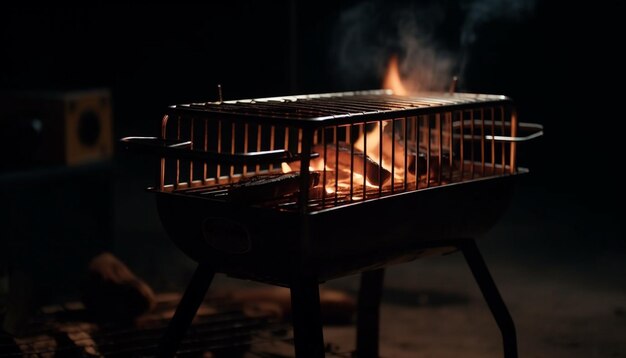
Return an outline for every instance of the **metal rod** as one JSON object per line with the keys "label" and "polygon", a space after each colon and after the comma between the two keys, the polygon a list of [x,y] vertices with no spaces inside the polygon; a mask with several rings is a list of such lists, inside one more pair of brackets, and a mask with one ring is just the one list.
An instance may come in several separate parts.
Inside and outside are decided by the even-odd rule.
{"label": "metal rod", "polygon": [[437,177],[438,185],[442,184],[443,161],[443,123],[441,114],[437,112],[436,118],[437,122],[436,122],[438,130],[438,164]]}
{"label": "metal rod", "polygon": [[[496,158],[495,147],[495,141],[493,138],[490,142],[491,146],[491,167],[492,175],[495,175],[496,167],[495,162]],[[491,132],[495,137],[495,109],[493,108],[489,108],[489,110],[491,118]]]}
{"label": "metal rod", "polygon": [[409,129],[407,116],[403,118],[404,134],[404,171],[403,186],[403,190],[407,190],[408,176],[408,143]]}
{"label": "metal rod", "polygon": [[[270,150],[274,150],[275,148],[275,127],[276,126],[272,125],[270,127]],[[269,170],[270,172],[273,171],[273,167],[274,165],[270,163],[269,166]]]}
{"label": "metal rod", "polygon": [[517,342],[515,325],[511,316],[496,286],[485,262],[474,240],[467,240],[458,246],[462,252],[483,295],[492,313],[501,332],[502,336],[505,358],[517,358]]}
{"label": "metal rod", "polygon": [[[391,122],[392,126],[392,136],[391,141],[392,145],[391,158],[391,193],[394,193],[395,181],[395,141],[396,143],[395,136],[395,126],[396,120],[392,118]],[[382,149],[382,144],[381,147]],[[382,187],[382,182],[381,185]]]}
{"label": "metal rod", "polygon": [[[232,122],[231,125],[231,154],[235,154],[235,144],[236,130],[236,126],[234,122]],[[230,165],[229,178],[229,182],[231,181],[234,175],[234,165]]]}
{"label": "metal rod", "polygon": [[453,113],[451,112],[446,112],[446,117],[448,124],[448,134],[449,138],[448,142],[449,146],[449,182],[452,183],[453,181],[453,173],[454,169],[453,162],[453,136],[452,117]]}
{"label": "metal rod", "polygon": [[456,90],[458,82],[458,78],[457,76],[453,76],[453,77],[450,84],[449,89],[449,93],[452,94],[456,92]]}
{"label": "metal rod", "polygon": [[[180,161],[178,158],[176,161],[175,186],[173,187],[177,190],[180,184]],[[177,140],[180,140],[181,136],[181,117],[177,115]]]}
{"label": "metal rod", "polygon": [[419,189],[420,179],[419,169],[420,169],[419,161],[420,147],[420,139],[421,141],[420,134],[421,133],[420,126],[421,128],[420,121],[420,117],[415,116],[415,121],[414,129],[415,135],[415,168],[416,186],[416,190]]}
{"label": "metal rod", "polygon": [[[261,151],[262,131],[262,127],[259,123],[259,125],[257,125],[257,144],[256,148],[257,152],[260,152]],[[255,168],[255,174],[259,174],[260,170],[260,164],[257,164]]]}
{"label": "metal rod", "polygon": [[357,330],[356,357],[361,358],[379,358],[380,307],[383,288],[385,269],[379,269],[372,271],[367,271],[362,273],[358,298],[357,319]]}
{"label": "metal rod", "polygon": [[339,166],[339,148],[338,127],[336,126],[333,127],[334,132],[335,148],[335,169],[334,167],[335,174],[334,197],[334,203],[335,207],[337,205],[338,197],[339,171],[340,169]]}
{"label": "metal rod", "polygon": [[427,145],[426,166],[426,187],[428,188],[430,185],[430,174],[431,166],[430,162],[431,154],[431,122],[430,117],[426,117],[427,125]]}
{"label": "metal rod", "polygon": [[480,139],[481,153],[481,176],[485,176],[485,127],[484,110],[482,107],[479,111],[480,113],[480,117],[481,123],[480,127],[481,131]]}
{"label": "metal rod", "polygon": [[[378,122],[379,142],[379,146],[378,144],[379,150],[379,163],[378,174],[377,176],[379,185],[378,186],[378,196],[382,195],[382,179],[383,157],[383,122],[382,120]],[[367,152],[364,154],[367,155]]]}
{"label": "metal rod", "polygon": [[326,172],[327,155],[326,140],[326,136],[325,134],[326,130],[324,127],[321,131],[321,135],[323,148],[323,164],[322,173],[323,171],[322,180],[322,199],[321,204],[323,208],[325,206],[326,194]]}
{"label": "metal rod", "polygon": [[[195,120],[192,116],[192,118],[190,118],[190,142],[191,140],[190,150],[193,150],[194,148],[193,144],[194,140],[194,124]],[[189,159],[189,180],[188,182],[190,188],[193,182],[193,161]]]}
{"label": "metal rod", "polygon": [[470,170],[471,172],[471,179],[474,179],[475,173],[475,148],[474,137],[475,131],[474,114],[474,110],[470,110],[470,134],[471,138],[470,142],[471,146],[470,145],[471,152],[470,150],[471,164]]}
{"label": "metal rod", "polygon": [[221,104],[223,103],[223,99],[222,88],[221,84],[218,84],[217,86],[218,94],[218,98],[219,104]]}
{"label": "metal rod", "polygon": [[[510,142],[510,173],[514,175],[517,171],[517,166],[516,161],[517,157],[517,153],[516,149],[517,145],[515,141]],[[518,123],[517,112],[515,108],[511,108],[511,135],[513,138],[517,137]]]}
{"label": "metal rod", "polygon": [[302,153],[302,144],[303,134],[302,129],[299,129],[297,133],[298,135],[298,142],[297,153]]}
{"label": "metal rod", "polygon": [[[501,147],[501,165],[502,169],[501,173],[504,174],[506,173],[506,143],[502,142],[500,143]],[[499,108],[499,115],[501,127],[501,133],[502,135],[506,135],[506,131],[505,116],[504,108],[501,106],[497,108]],[[495,140],[495,135],[494,137],[494,142]]]}
{"label": "metal rod", "polygon": [[459,139],[459,159],[461,162],[461,181],[465,180],[465,178],[463,178],[463,172],[465,168],[465,157],[464,159],[465,152],[465,148],[462,146],[465,141],[463,137],[463,111],[458,111],[460,123],[461,123],[459,131],[460,136]]}
{"label": "metal rod", "polygon": [[[217,136],[216,140],[217,144],[217,150],[216,148],[217,153],[221,153],[222,151],[222,134],[221,136],[222,128],[222,121],[218,119],[217,125],[218,123]],[[216,166],[216,183],[219,183],[221,175],[221,165],[218,163]]]}
{"label": "metal rod", "polygon": [[351,203],[353,201],[354,187],[354,143],[351,139],[352,134],[352,130],[355,124],[351,124],[347,129],[347,138],[351,140],[349,141],[350,145],[350,179],[349,177],[350,185],[350,199]]}
{"label": "metal rod", "polygon": [[[249,143],[249,124],[245,122],[244,126],[244,130],[243,149],[244,153],[248,153]],[[244,163],[242,166],[242,175],[246,177],[248,166],[248,165]]]}
{"label": "metal rod", "polygon": [[367,149],[367,137],[366,132],[367,132],[366,128],[367,124],[365,121],[363,124],[363,133],[364,131],[363,140],[363,159],[362,157],[363,163],[363,195],[362,200],[364,201],[366,200],[367,190],[367,185],[366,181],[367,175],[367,167],[366,163]]}
{"label": "metal rod", "polygon": [[[160,162],[160,169],[158,173],[157,183],[158,183],[160,192],[161,191],[163,191],[165,186],[165,170],[166,162],[164,157],[161,157]],[[164,140],[168,139],[167,138],[167,124],[169,119],[169,115],[163,115],[165,116],[162,118],[161,137]]]}
{"label": "metal rod", "polygon": [[[204,151],[208,151],[208,119],[204,119],[204,130],[203,147]],[[203,185],[206,185],[207,177],[207,164],[205,161],[203,164],[203,174],[202,181]]]}
{"label": "metal rod", "polygon": [[204,299],[206,293],[213,279],[215,273],[214,269],[205,263],[200,263],[196,269],[189,284],[163,337],[159,345],[157,356],[161,358],[175,357],[174,356],[192,321],[197,311]]}
{"label": "metal rod", "polygon": [[[299,205],[300,213],[304,214],[308,213],[309,192],[310,182],[310,172],[309,168],[310,162],[310,155],[302,155],[300,170],[300,188]],[[312,145],[312,139],[313,135],[312,130],[307,129],[305,134],[302,129],[298,129],[299,137],[303,139],[297,144],[307,153],[311,153]],[[307,248],[311,245],[308,242],[309,238],[304,238],[301,240]],[[305,215],[303,215],[303,220],[306,220]],[[308,249],[303,252],[309,252]]]}

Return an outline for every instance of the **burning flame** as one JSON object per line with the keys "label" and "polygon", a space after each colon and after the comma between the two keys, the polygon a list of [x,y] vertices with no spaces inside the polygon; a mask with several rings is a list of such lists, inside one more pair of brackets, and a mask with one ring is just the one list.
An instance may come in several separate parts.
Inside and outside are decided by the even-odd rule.
{"label": "burning flame", "polygon": [[[367,146],[366,155],[376,162],[380,162],[380,155],[382,152],[382,167],[390,172],[393,166],[395,179],[403,180],[404,170],[404,150],[401,143],[397,140],[393,143],[395,138],[394,134],[389,131],[388,125],[390,122],[384,121],[381,126],[378,121],[372,130],[365,134],[359,137],[355,143],[355,148],[365,152],[365,146]],[[399,68],[398,57],[394,54],[389,60],[388,65],[383,83],[383,88],[392,90],[397,95],[408,95],[408,91],[401,78]],[[395,157],[392,164],[392,151]]]}
{"label": "burning flame", "polygon": [[387,89],[391,89],[395,94],[400,95],[407,95],[408,93],[405,85],[404,85],[400,76],[398,60],[397,56],[393,55],[389,60],[388,66],[386,72],[385,77],[383,81],[383,88]]}
{"label": "burning flame", "polygon": [[[400,120],[391,126],[391,119],[380,122],[375,122],[361,128],[362,133],[354,142],[353,152],[365,153],[367,159],[372,161],[370,169],[377,173],[376,166],[387,173],[387,177],[381,182],[377,182],[376,176],[369,170],[367,178],[355,168],[352,173],[349,164],[346,168],[345,161],[336,162],[335,154],[327,156],[324,161],[322,154],[325,150],[323,144],[315,142],[315,151],[320,152],[320,157],[311,160],[309,167],[310,172],[325,173],[319,181],[325,183],[323,190],[326,194],[351,191],[350,185],[361,186],[366,190],[383,186],[395,185],[399,181],[412,180],[405,176],[405,167],[414,159],[409,159],[405,153],[403,134],[401,128],[407,123]],[[397,95],[409,95],[408,91],[400,76],[399,65],[397,56],[392,56],[389,60],[388,66],[383,83],[383,87],[391,90]],[[298,162],[288,163],[282,163],[281,168],[283,173],[298,172],[300,168]],[[362,170],[366,166],[365,159],[361,153],[361,157],[353,157],[351,164],[360,161],[358,167]],[[360,200],[365,193],[355,191],[351,200]],[[350,146],[349,142],[330,144],[329,150],[334,151],[335,145]],[[416,175],[409,170],[411,179],[416,180]],[[389,173],[394,173],[393,177],[389,178]],[[382,179],[382,174],[378,175],[378,180]],[[395,126],[396,132],[392,131]],[[345,155],[346,151],[340,154]]]}

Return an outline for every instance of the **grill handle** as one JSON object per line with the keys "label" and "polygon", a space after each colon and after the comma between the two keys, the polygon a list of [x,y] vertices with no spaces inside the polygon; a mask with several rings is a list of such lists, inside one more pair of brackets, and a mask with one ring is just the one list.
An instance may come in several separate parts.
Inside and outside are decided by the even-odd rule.
{"label": "grill handle", "polygon": [[[491,135],[485,135],[483,139],[506,142],[524,142],[543,136],[543,125],[534,123],[520,122],[518,125],[518,129],[523,130],[531,130],[534,132],[526,136],[513,136]],[[473,138],[470,134],[466,134],[462,137],[467,140],[476,139],[480,140],[481,136],[474,135]],[[464,128],[468,128],[473,120],[466,120],[462,122]],[[484,123],[485,127],[489,126],[493,123],[489,120],[485,120]],[[502,121],[495,121],[493,124],[497,126],[502,126]],[[454,122],[452,127],[457,128],[460,126],[460,122]],[[474,123],[478,125],[482,125],[482,122],[478,120],[474,120]],[[510,126],[511,123],[505,122],[504,126]]]}
{"label": "grill handle", "polygon": [[543,136],[543,125],[534,123],[518,122],[518,128],[522,130],[534,130],[534,132],[526,136],[512,136],[486,135],[485,138],[487,140],[491,140],[509,142],[523,142],[537,138]]}
{"label": "grill handle", "polygon": [[[283,162],[292,162],[301,160],[302,154],[295,155],[284,149],[265,151],[242,153],[222,153],[207,151],[194,150],[192,141],[183,141],[179,140],[163,139],[155,137],[140,137],[132,136],[119,139],[126,149],[144,154],[157,156],[163,158],[190,160],[194,160],[206,162],[216,162],[222,164],[242,165],[245,164],[275,164]],[[310,153],[311,158],[319,156],[319,153]]]}

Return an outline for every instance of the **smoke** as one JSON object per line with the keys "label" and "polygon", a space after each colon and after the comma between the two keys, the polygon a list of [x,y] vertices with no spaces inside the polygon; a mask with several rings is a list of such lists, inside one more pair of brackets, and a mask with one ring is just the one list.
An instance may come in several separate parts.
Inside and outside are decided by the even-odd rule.
{"label": "smoke", "polygon": [[514,22],[521,20],[533,12],[535,8],[535,0],[470,0],[462,3],[462,8],[465,10],[466,16],[461,28],[460,39],[460,61],[459,72],[462,76],[465,70],[471,52],[472,46],[477,40],[480,27],[494,20],[502,20]]}
{"label": "smoke", "polygon": [[462,75],[469,57],[471,47],[477,40],[482,25],[496,19],[518,20],[534,10],[535,0],[461,0],[457,3],[435,1],[423,3],[405,2],[398,3],[370,0],[349,8],[340,14],[337,20],[334,32],[334,42],[331,53],[338,77],[345,85],[368,86],[379,86],[390,58],[394,55],[398,56],[401,75],[410,92],[447,90],[454,75]]}

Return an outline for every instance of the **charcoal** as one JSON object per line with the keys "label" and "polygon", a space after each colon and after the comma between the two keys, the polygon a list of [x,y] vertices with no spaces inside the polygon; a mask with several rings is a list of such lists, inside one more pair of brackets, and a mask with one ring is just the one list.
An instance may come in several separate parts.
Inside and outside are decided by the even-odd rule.
{"label": "charcoal", "polygon": [[[338,147],[338,157],[337,155],[337,147],[335,143],[326,145],[326,162],[328,167],[335,167],[334,162],[338,158],[338,165],[340,169],[345,169],[349,170],[351,167],[351,152],[352,158],[353,172],[363,175],[364,171],[368,182],[373,185],[380,186],[390,179],[391,173],[386,169],[380,166],[379,163],[373,160],[362,152],[355,149],[352,153],[350,145],[344,142],[340,142]],[[320,144],[314,146],[314,151],[320,153],[320,157],[313,161],[324,160],[324,146]]]}

